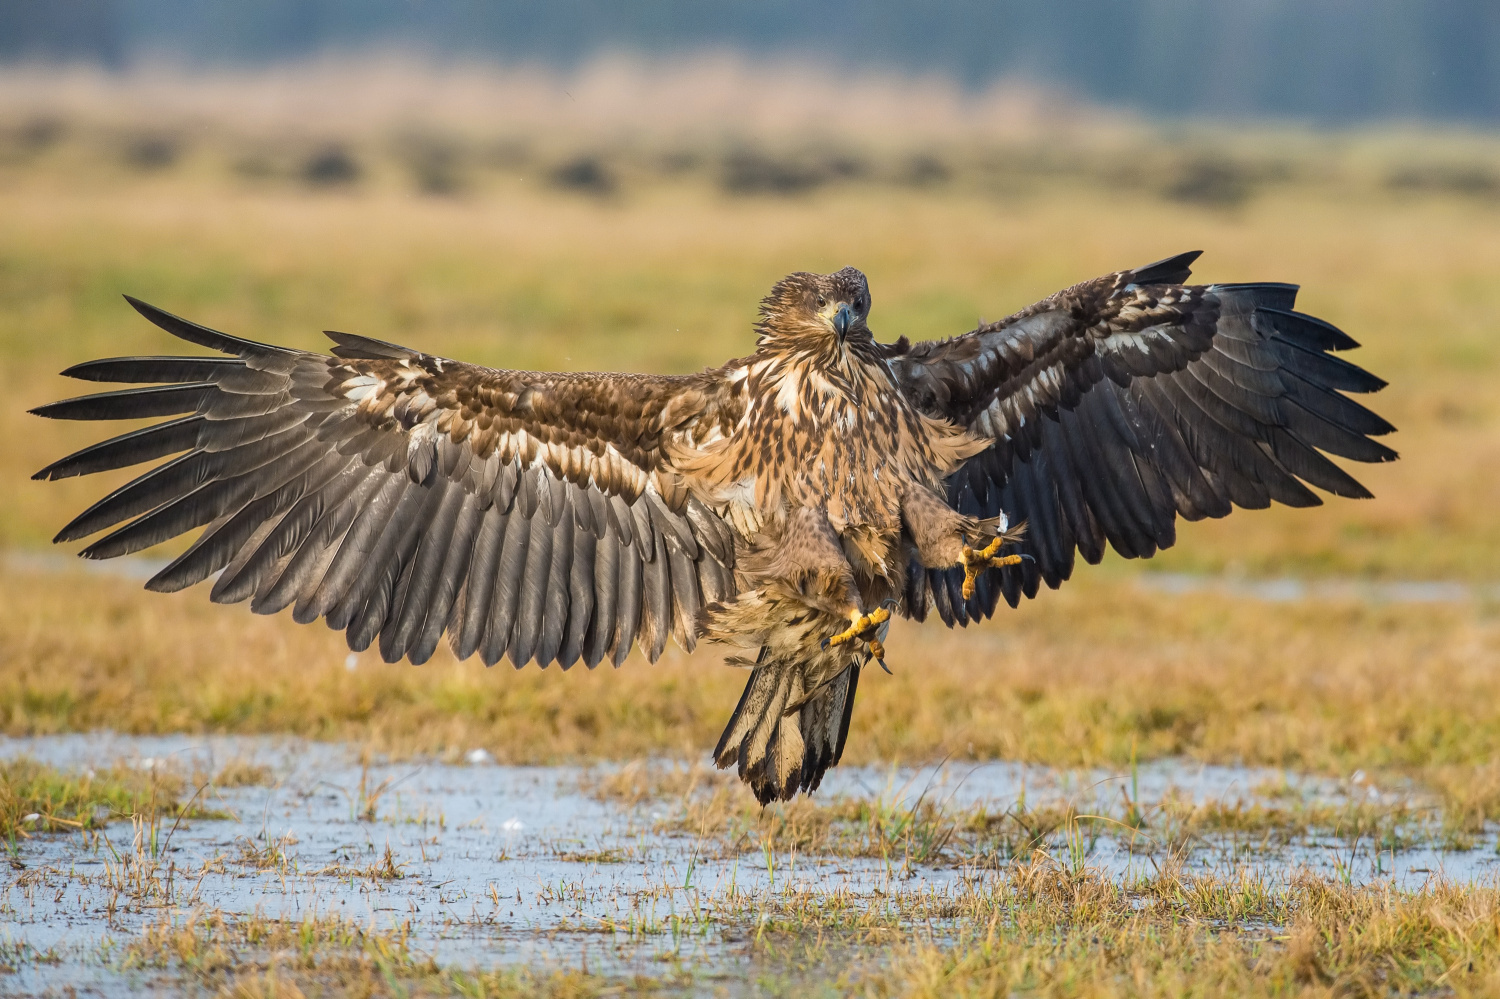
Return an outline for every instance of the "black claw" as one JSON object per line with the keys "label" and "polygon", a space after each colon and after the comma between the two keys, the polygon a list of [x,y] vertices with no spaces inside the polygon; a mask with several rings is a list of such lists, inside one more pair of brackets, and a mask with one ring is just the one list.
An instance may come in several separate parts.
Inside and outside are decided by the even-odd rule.
{"label": "black claw", "polygon": [[821,641],[820,646],[820,651],[825,650],[830,646],[830,639],[826,638]]}
{"label": "black claw", "polygon": [[889,675],[894,675],[893,671],[888,667],[884,659],[878,659],[877,662],[885,673]]}

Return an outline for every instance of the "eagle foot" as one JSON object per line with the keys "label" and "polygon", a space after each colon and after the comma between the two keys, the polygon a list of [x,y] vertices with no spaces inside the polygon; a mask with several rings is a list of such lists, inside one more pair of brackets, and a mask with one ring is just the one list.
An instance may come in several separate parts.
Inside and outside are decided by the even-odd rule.
{"label": "eagle foot", "polygon": [[883,664],[885,653],[883,645],[877,636],[878,627],[890,619],[891,613],[887,606],[880,606],[867,613],[862,612],[857,608],[852,611],[850,616],[851,624],[849,628],[837,635],[823,641],[822,648],[841,645],[858,640],[866,641],[873,656]]}
{"label": "eagle foot", "polygon": [[976,550],[966,545],[962,547],[960,563],[964,569],[965,577],[962,587],[962,596],[966,600],[972,596],[978,574],[987,569],[1019,564],[1032,558],[1028,555],[1016,554],[1001,556],[997,555],[1006,538],[997,536],[986,547]]}

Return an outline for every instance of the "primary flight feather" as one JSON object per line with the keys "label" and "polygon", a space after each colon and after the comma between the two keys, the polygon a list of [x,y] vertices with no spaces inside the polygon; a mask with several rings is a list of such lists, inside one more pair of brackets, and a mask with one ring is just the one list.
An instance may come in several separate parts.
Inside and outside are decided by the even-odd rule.
{"label": "primary flight feather", "polygon": [[878,343],[869,328],[869,284],[858,270],[787,276],[762,300],[755,353],[693,376],[497,371],[354,335],[332,332],[332,357],[216,333],[131,298],[130,303],[158,327],[223,355],[110,358],[78,365],[63,374],[96,382],[149,384],[40,406],[38,415],[68,419],[173,418],[78,451],[36,474],[52,480],[174,456],[87,508],[56,536],[62,542],[110,531],[82,551],[84,558],[114,558],[204,527],[194,544],[146,584],[170,592],[216,576],[210,598],[341,628],[355,651],[377,642],[385,660],[427,661],[445,634],[456,656],[525,664],[622,662],[634,645],[654,661],[670,637],[689,650],[703,637],[740,646],[751,677],[713,756],[720,767],[735,765],[762,802],[813,789],[842,754],[860,670],[883,655],[891,615],[964,624],[1070,577],[1076,552],[1097,563],[1107,542],[1125,557],[1146,557],[1175,541],[1175,518],[1223,517],[1234,507],[1319,504],[1309,485],[1346,497],[1370,494],[1323,452],[1363,462],[1397,457],[1373,438],[1394,428],[1347,395],[1378,390],[1384,382],[1332,354],[1358,345],[1335,327],[1293,310],[1296,286],[1275,283],[1186,285],[1196,252],[1075,285],[1010,317],[945,341]]}

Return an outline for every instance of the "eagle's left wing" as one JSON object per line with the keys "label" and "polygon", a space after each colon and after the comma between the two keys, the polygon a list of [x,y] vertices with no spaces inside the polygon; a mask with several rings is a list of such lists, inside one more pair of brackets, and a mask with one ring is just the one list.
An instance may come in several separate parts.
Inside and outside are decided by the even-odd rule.
{"label": "eagle's left wing", "polygon": [[146,585],[169,592],[215,576],[211,598],[270,614],[290,606],[300,623],[322,618],[361,650],[377,639],[384,659],[425,661],[445,632],[460,659],[476,653],[488,664],[508,655],[514,664],[622,661],[634,645],[654,661],[670,636],[691,649],[707,603],[733,595],[734,536],[729,526],[694,497],[670,455],[715,438],[737,420],[731,395],[715,371],[679,376],[511,371],[480,367],[349,334],[332,333],[333,357],[228,336],[131,300],[146,318],[177,337],[219,352],[216,356],[130,357],[87,362],[64,373],[89,381],[155,383],[70,399],[34,410],[53,419],[109,420],[169,417],[66,456],[36,474],[50,480],[167,459],[100,500],[62,529],[57,541],[77,540],[109,530],[80,553],[89,558],[114,558],[202,528],[195,543]]}
{"label": "eagle's left wing", "polygon": [[1233,507],[1264,508],[1273,500],[1296,507],[1322,503],[1307,483],[1340,496],[1368,497],[1368,490],[1319,451],[1366,462],[1395,460],[1396,452],[1371,439],[1395,428],[1343,394],[1376,392],[1385,382],[1330,353],[1359,345],[1330,324],[1293,310],[1297,286],[1274,283],[1185,286],[1196,252],[1075,285],[1013,316],[958,337],[893,349],[891,370],[908,397],[930,414],[952,420],[995,442],[950,476],[949,499],[964,514],[1027,521],[1028,533],[1016,549],[1035,560],[983,574],[970,600],[961,598],[962,571],[914,569],[908,583],[908,608],[920,618],[930,599],[949,625],[992,613],[1001,595],[1013,606],[1043,581],[1055,588],[1072,573],[1075,548],[1092,564],[1101,560],[1106,540],[1124,557],[1145,557],[1174,543],[1176,515],[1192,520],[1227,515]]}

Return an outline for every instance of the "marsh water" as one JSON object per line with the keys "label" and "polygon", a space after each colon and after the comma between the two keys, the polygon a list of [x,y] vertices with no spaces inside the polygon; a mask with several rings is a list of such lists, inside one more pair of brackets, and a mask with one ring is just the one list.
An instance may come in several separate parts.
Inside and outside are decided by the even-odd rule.
{"label": "marsh water", "polygon": [[[0,758],[28,757],[72,771],[114,766],[214,774],[230,761],[266,775],[253,786],[204,788],[201,806],[220,816],[142,830],[128,821],[110,822],[101,833],[41,833],[16,842],[0,901],[0,940],[12,971],[0,979],[5,994],[123,994],[143,986],[192,988],[188,978],[122,958],[146,925],[202,912],[269,917],[337,916],[377,930],[399,928],[413,949],[446,966],[568,968],[627,974],[678,965],[711,974],[744,960],[756,930],[785,899],[833,898],[871,906],[978,891],[1007,872],[993,853],[887,851],[885,856],[769,850],[748,825],[738,837],[695,835],[674,820],[684,805],[680,794],[608,794],[609,768],[501,766],[476,749],[455,762],[369,760],[351,747],[268,738],[131,737],[98,734],[0,740]],[[1122,802],[1254,802],[1269,798],[1345,806],[1405,802],[1409,789],[1376,787],[1358,774],[1346,780],[1315,780],[1275,771],[1166,761],[1124,772],[1070,771],[996,763],[889,769],[844,767],[831,772],[818,801],[865,801],[888,814],[1008,814],[1048,801],[1069,801],[1078,814],[1120,814]],[[1250,868],[1272,881],[1302,872],[1359,883],[1380,879],[1415,888],[1432,879],[1485,880],[1499,858],[1486,840],[1457,851],[1436,836],[1388,849],[1327,829],[1278,836],[1198,835],[1176,847],[1188,870],[1228,872]],[[1087,836],[1053,837],[1043,848],[1121,880],[1144,875],[1160,861],[1151,833],[1112,821],[1093,823]],[[131,900],[118,875],[145,850],[154,854],[157,888]]]}

